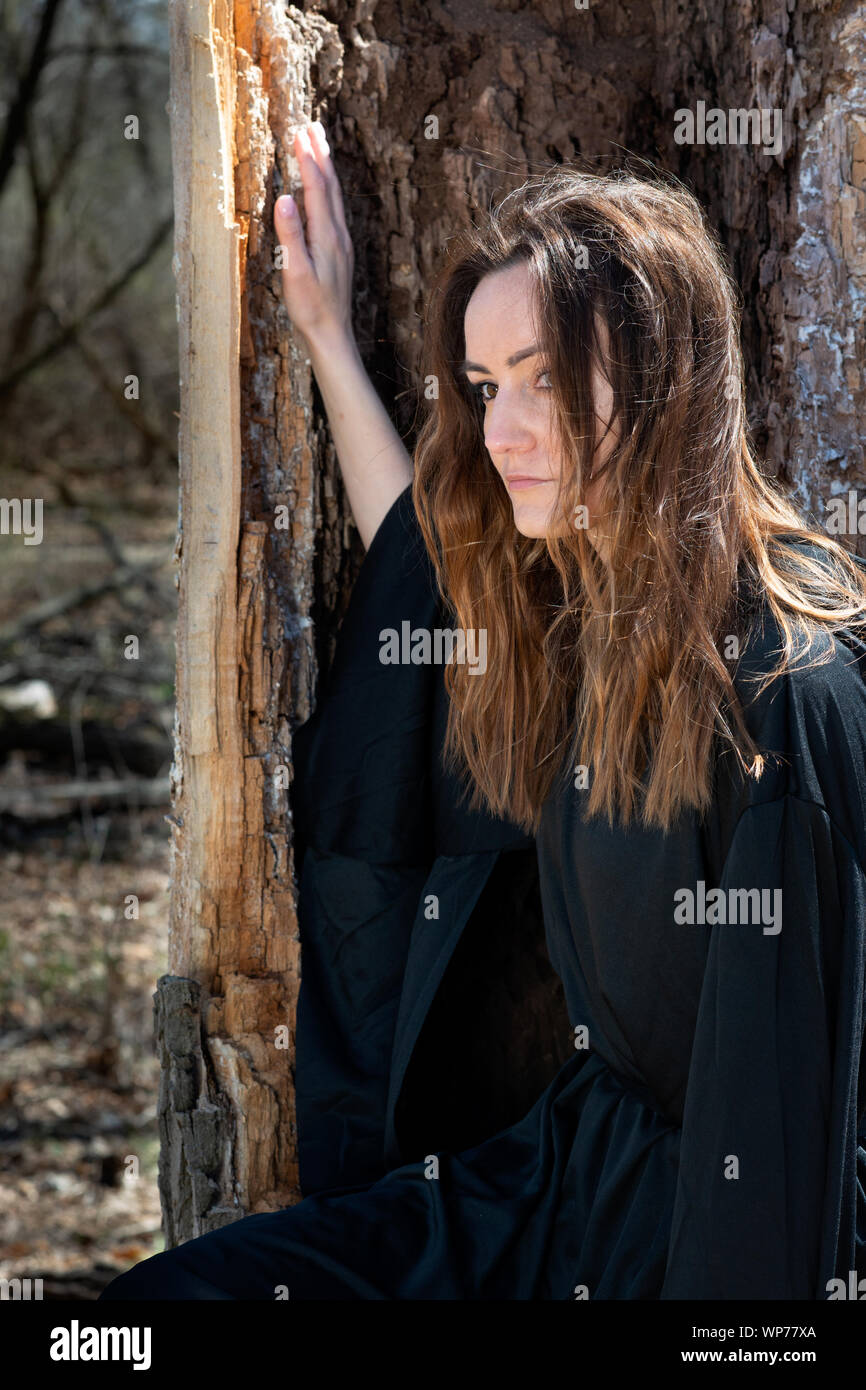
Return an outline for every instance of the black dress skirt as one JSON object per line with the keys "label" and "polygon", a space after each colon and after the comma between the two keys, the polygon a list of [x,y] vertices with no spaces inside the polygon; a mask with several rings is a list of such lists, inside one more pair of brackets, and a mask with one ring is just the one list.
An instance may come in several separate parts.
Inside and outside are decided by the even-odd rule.
{"label": "black dress skirt", "polygon": [[[848,1296],[866,1273],[866,648],[849,630],[826,638],[831,660],[815,669],[793,669],[756,699],[751,680],[772,666],[781,636],[761,603],[735,675],[751,734],[772,757],[760,782],[738,780],[730,757],[716,761],[714,803],[705,817],[685,813],[669,833],[581,819],[586,791],[568,769],[547,802],[535,845],[509,824],[470,811],[439,756],[447,709],[441,667],[411,661],[412,635],[446,624],[406,492],[382,522],[357,580],[325,698],[297,738],[294,805],[301,855],[302,979],[295,1046],[302,1202],[286,1210],[252,1215],[143,1262],[110,1283],[102,1298],[484,1300],[824,1299]],[[520,977],[497,993],[497,945],[508,936],[526,946],[525,986],[537,999],[546,968],[564,1004],[557,1052],[545,1071],[509,1068],[508,1000],[519,1015]],[[399,635],[404,664],[381,661],[389,629]],[[545,949],[529,945],[540,892]]]}

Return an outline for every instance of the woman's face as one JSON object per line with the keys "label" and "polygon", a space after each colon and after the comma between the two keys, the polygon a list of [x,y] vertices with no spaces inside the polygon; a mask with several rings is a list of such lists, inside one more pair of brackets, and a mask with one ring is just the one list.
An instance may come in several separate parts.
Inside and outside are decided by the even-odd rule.
{"label": "woman's face", "polygon": [[[468,303],[463,321],[467,359],[463,365],[468,380],[479,393],[484,403],[484,440],[491,460],[506,488],[513,507],[515,525],[522,536],[543,538],[552,526],[561,462],[547,366],[532,328],[529,267],[523,262],[481,278]],[[595,466],[605,460],[617,442],[614,430],[606,431],[612,413],[613,395],[609,382],[593,364],[594,404],[598,421]],[[600,554],[607,548],[599,530],[602,479],[590,483],[583,499],[589,518],[588,537]],[[599,318],[603,347],[607,348],[606,328]]]}

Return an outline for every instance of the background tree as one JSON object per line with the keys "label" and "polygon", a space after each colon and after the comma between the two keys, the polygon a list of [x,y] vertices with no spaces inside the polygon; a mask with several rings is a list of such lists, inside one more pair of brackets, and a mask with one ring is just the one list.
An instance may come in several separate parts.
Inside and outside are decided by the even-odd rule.
{"label": "background tree", "polygon": [[[293,728],[306,717],[358,557],[324,420],[303,347],[281,308],[271,222],[274,197],[300,188],[290,146],[298,122],[322,117],[335,155],[356,250],[355,322],[362,354],[412,447],[424,291],[450,235],[496,194],[554,163],[580,156],[603,170],[640,155],[667,166],[694,186],[726,246],[743,293],[749,400],[756,445],[819,525],[829,495],[862,482],[863,338],[866,6],[813,0],[790,9],[771,0],[636,3],[439,5],[325,3],[300,9],[270,0],[172,0],[172,119],[182,383],[180,579],[170,975],[160,982],[162,1197],[169,1243],[256,1211],[298,1199],[291,1061],[299,963],[286,787]],[[780,141],[773,154],[761,143],[677,143],[677,111],[707,108],[778,111]],[[511,1068],[530,1064],[535,1019]]]}

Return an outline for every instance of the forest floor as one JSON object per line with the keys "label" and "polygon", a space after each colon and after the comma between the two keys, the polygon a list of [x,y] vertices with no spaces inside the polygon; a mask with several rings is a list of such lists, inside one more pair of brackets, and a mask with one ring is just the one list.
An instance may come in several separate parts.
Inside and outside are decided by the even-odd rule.
{"label": "forest floor", "polygon": [[[168,824],[174,670],[176,474],[155,478],[143,467],[125,466],[105,476],[71,460],[53,484],[42,477],[38,489],[46,497],[44,544],[27,547],[14,540],[0,549],[0,1277],[43,1278],[43,1298],[94,1298],[113,1275],[162,1248],[157,1180],[157,1063],[153,1045],[152,996],[167,963],[170,828]],[[28,479],[10,480],[9,493],[28,496]],[[44,607],[60,601],[53,617]]]}
{"label": "forest floor", "polygon": [[[135,832],[95,863],[71,844],[68,832],[42,838],[38,847],[7,851],[0,866],[0,894],[5,904],[0,946],[0,1000],[5,1023],[0,1050],[0,1269],[5,1277],[43,1277],[44,1297],[93,1297],[113,1275],[162,1248],[157,1180],[157,1064],[152,1045],[152,996],[157,977],[165,972],[168,911],[168,834],[161,809],[148,808],[138,814]],[[125,901],[133,893],[138,900],[138,916],[127,919]]]}

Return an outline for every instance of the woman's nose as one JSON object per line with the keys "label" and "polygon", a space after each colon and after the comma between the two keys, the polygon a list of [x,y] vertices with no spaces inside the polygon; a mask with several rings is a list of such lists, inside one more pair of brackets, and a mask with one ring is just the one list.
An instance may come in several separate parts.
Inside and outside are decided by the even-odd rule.
{"label": "woman's nose", "polygon": [[517,403],[505,396],[500,391],[486,407],[484,423],[485,446],[491,454],[507,452],[531,446],[534,441],[534,436]]}

